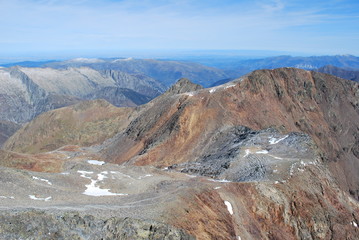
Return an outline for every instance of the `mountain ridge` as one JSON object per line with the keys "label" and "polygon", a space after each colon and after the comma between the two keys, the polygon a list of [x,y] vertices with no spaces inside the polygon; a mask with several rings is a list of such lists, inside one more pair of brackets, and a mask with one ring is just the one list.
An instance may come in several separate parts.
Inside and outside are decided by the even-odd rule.
{"label": "mountain ridge", "polygon": [[359,71],[336,67],[332,65],[327,65],[317,69],[316,71],[333,75],[341,78],[350,80],[352,81],[359,82]]}

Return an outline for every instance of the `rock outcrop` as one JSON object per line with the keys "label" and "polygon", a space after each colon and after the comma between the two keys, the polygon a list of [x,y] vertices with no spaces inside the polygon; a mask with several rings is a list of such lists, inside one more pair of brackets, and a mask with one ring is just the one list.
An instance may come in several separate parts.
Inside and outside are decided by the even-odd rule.
{"label": "rock outcrop", "polygon": [[203,89],[203,87],[197,84],[192,83],[189,79],[185,78],[181,78],[163,94],[164,96],[169,95],[179,94],[183,93],[190,92],[198,90]]}
{"label": "rock outcrop", "polygon": [[149,220],[141,220],[126,218],[123,219],[114,217],[107,219],[103,219],[89,215],[82,216],[77,212],[73,212],[65,213],[60,215],[56,214],[52,214],[42,211],[30,210],[32,211],[9,212],[3,211],[0,215],[0,238],[5,239],[83,239],[87,239],[91,240],[100,239],[113,240],[111,239],[128,240],[136,239],[143,240],[189,240],[196,239],[181,230],[165,224]]}

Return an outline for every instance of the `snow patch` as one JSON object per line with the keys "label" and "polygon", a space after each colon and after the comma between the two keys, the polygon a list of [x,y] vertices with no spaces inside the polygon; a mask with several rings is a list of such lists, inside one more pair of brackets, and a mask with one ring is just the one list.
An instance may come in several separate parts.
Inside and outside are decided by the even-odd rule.
{"label": "snow patch", "polygon": [[154,176],[150,174],[146,174],[146,175],[138,177],[139,181],[140,180],[144,178],[150,177]]}
{"label": "snow patch", "polygon": [[209,93],[213,93],[217,90],[214,88],[213,88],[209,90]]}
{"label": "snow patch", "polygon": [[91,160],[86,161],[90,164],[95,165],[100,165],[100,166],[105,164],[105,162],[104,161],[92,160]]}
{"label": "snow patch", "polygon": [[237,236],[238,240],[241,240],[241,237],[239,236]]}
{"label": "snow patch", "polygon": [[30,199],[34,200],[45,201],[49,201],[53,198],[51,196],[46,198],[38,198],[34,195],[29,195]]}
{"label": "snow patch", "polygon": [[231,203],[228,201],[224,201],[225,204],[229,213],[232,215],[233,215],[233,209]]}
{"label": "snow patch", "polygon": [[96,63],[103,62],[105,61],[100,59],[94,58],[77,58],[69,60],[69,62],[76,62],[91,63]]}
{"label": "snow patch", "polygon": [[105,178],[109,178],[106,176],[108,173],[108,171],[104,171],[98,174],[97,175],[97,179],[92,179],[92,177],[88,177],[87,174],[93,174],[93,172],[81,171],[77,171],[82,175],[80,176],[91,180],[91,183],[87,185],[84,186],[86,186],[86,190],[82,193],[85,195],[92,196],[97,196],[95,197],[102,196],[118,196],[127,195],[129,194],[118,193],[114,193],[110,192],[110,189],[102,189],[98,186],[96,185],[99,181],[103,181]]}
{"label": "snow patch", "polygon": [[215,187],[214,189],[216,190],[222,188],[220,187]]}
{"label": "snow patch", "polygon": [[231,181],[224,179],[216,180],[218,179],[207,179],[210,181],[217,182],[226,183],[231,182]]}
{"label": "snow patch", "polygon": [[90,177],[86,176],[86,174],[93,174],[93,172],[84,171],[78,170],[77,172],[81,174],[80,176],[88,179],[93,179]]}
{"label": "snow patch", "polygon": [[14,199],[14,197],[12,196],[8,196],[10,197],[6,196],[0,196],[0,199]]}
{"label": "snow patch", "polygon": [[188,92],[183,94],[186,94],[184,95],[190,96],[194,96],[194,93],[192,92]]}
{"label": "snow patch", "polygon": [[269,143],[272,145],[276,144],[280,142],[288,137],[288,135],[287,135],[283,137],[278,139],[273,137],[270,138]]}
{"label": "snow patch", "polygon": [[99,180],[95,180],[91,179],[91,183],[88,185],[84,185],[88,188],[83,192],[84,195],[93,196],[97,196],[95,197],[102,196],[116,196],[127,195],[129,194],[115,193],[110,192],[110,189],[101,189],[100,187],[96,186],[96,184],[98,181]]}
{"label": "snow patch", "polygon": [[109,178],[107,176],[101,173],[96,175],[98,176],[97,180],[99,181],[103,181],[105,178]]}
{"label": "snow patch", "polygon": [[353,226],[358,228],[358,224],[354,221],[351,222],[351,223]]}
{"label": "snow patch", "polygon": [[32,177],[33,179],[45,182],[50,185],[52,185],[52,183],[48,180],[40,178],[33,176]]}
{"label": "snow patch", "polygon": [[246,157],[251,153],[249,149],[246,149],[245,151],[245,155],[243,157],[245,158]]}
{"label": "snow patch", "polygon": [[268,154],[268,151],[266,150],[261,150],[256,152],[258,154]]}
{"label": "snow patch", "polygon": [[128,61],[134,60],[134,58],[132,57],[128,57],[130,58],[121,59],[117,59],[111,62],[113,62],[113,63],[117,62]]}
{"label": "snow patch", "polygon": [[233,84],[232,85],[226,86],[225,89],[232,88],[230,87],[235,87],[237,85]]}
{"label": "snow patch", "polygon": [[187,177],[192,178],[196,178],[198,176],[195,175],[185,174]]}

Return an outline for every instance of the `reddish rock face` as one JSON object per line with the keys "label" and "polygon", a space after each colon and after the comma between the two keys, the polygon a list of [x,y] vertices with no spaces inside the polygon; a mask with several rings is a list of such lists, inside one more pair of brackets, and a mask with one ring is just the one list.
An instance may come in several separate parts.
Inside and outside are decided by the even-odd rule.
{"label": "reddish rock face", "polygon": [[[196,161],[206,155],[207,145],[214,146],[218,140],[217,133],[234,126],[245,126],[257,130],[274,127],[284,134],[291,132],[302,132],[308,134],[316,144],[320,165],[308,167],[303,174],[294,174],[285,182],[230,183],[216,191],[212,184],[210,189],[184,193],[179,203],[175,204],[165,219],[178,227],[185,229],[199,239],[262,239],[355,239],[359,232],[355,226],[359,213],[358,202],[350,198],[349,193],[358,200],[359,179],[357,174],[359,167],[358,151],[359,107],[359,84],[323,74],[296,69],[284,68],[282,69],[256,71],[234,82],[219,87],[174,95],[161,99],[156,99],[142,109],[138,118],[131,123],[125,132],[105,151],[105,155],[113,157],[117,163],[131,162],[137,165],[152,165],[160,167]],[[227,211],[224,201],[230,202],[234,210],[233,216]]]}
{"label": "reddish rock face", "polygon": [[[217,184],[217,188],[213,184],[195,191],[183,192],[178,204],[168,210],[165,221],[184,229],[199,239],[238,239],[239,236],[243,239],[356,239],[359,231],[353,223],[359,218],[359,206],[357,202],[349,197],[349,195],[338,188],[328,171],[318,166],[308,167],[302,174],[295,174],[286,182],[276,183],[270,182],[236,183]],[[225,201],[231,204],[233,215],[227,208]]]}
{"label": "reddish rock face", "polygon": [[246,126],[256,130],[272,127],[279,129],[282,133],[293,132],[303,132],[310,135],[319,148],[319,152],[323,160],[328,166],[342,187],[358,199],[359,179],[357,172],[359,168],[358,150],[359,108],[359,86],[355,83],[324,74],[291,68],[283,68],[274,70],[259,70],[231,83],[214,88],[179,94],[156,99],[141,109],[139,115],[128,127],[124,134],[119,136],[117,140],[105,151],[105,155],[119,163],[130,161],[138,165],[146,165],[165,166],[195,160],[204,155],[203,149],[215,133],[229,126]]}

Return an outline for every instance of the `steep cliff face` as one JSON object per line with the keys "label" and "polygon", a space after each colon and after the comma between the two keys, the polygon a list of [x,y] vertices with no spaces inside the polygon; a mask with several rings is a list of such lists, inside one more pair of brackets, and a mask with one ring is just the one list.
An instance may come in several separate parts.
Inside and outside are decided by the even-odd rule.
{"label": "steep cliff face", "polygon": [[143,74],[130,74],[118,71],[112,70],[102,70],[104,71],[100,71],[104,76],[108,76],[115,80],[116,84],[118,87],[127,88],[135,91],[151,98],[151,99],[161,94],[165,91],[166,87],[162,84],[156,80]]}
{"label": "steep cliff face", "polygon": [[22,72],[20,68],[15,67],[8,69],[1,69],[0,74],[0,84],[1,88],[0,93],[0,103],[1,101],[0,110],[1,114],[0,119],[6,121],[17,123],[23,123],[29,121],[39,114],[52,109],[56,107],[60,107],[76,103],[80,100],[73,96],[67,96],[55,93],[49,93],[32,80],[26,74]]}

